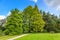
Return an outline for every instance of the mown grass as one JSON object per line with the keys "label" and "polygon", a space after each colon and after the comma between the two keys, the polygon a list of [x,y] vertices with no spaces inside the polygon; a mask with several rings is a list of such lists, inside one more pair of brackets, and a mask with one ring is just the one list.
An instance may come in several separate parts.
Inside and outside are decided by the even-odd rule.
{"label": "mown grass", "polygon": [[60,40],[60,33],[52,33],[54,34],[50,33],[38,33],[34,34],[30,34],[21,38],[15,39],[18,40]]}
{"label": "mown grass", "polygon": [[8,36],[4,35],[6,36],[0,36],[0,40],[9,40],[7,39],[12,38],[16,37],[17,36],[13,36],[7,35]]}

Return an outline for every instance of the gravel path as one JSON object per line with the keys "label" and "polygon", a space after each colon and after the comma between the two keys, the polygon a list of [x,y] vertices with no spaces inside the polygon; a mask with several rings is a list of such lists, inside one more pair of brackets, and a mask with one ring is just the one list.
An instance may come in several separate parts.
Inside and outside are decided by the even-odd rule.
{"label": "gravel path", "polygon": [[13,38],[7,39],[10,40],[14,40],[18,38],[20,38],[29,34],[22,34],[24,35],[17,36]]}

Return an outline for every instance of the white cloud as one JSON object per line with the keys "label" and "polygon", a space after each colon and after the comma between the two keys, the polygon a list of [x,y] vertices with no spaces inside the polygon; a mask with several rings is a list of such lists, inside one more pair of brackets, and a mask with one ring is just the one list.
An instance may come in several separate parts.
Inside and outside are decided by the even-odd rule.
{"label": "white cloud", "polygon": [[1,15],[0,16],[0,20],[5,19],[3,18],[7,18],[5,16]]}
{"label": "white cloud", "polygon": [[5,18],[10,15],[11,14],[10,10],[7,15],[7,16],[1,15],[0,16],[0,20],[4,19]]}
{"label": "white cloud", "polygon": [[58,6],[57,9],[60,13],[60,6]]}
{"label": "white cloud", "polygon": [[59,12],[60,10],[60,0],[44,0],[46,4],[50,7],[56,8]]}
{"label": "white cloud", "polygon": [[36,3],[38,0],[30,0]]}
{"label": "white cloud", "polygon": [[12,13],[9,11],[7,15],[8,16]]}

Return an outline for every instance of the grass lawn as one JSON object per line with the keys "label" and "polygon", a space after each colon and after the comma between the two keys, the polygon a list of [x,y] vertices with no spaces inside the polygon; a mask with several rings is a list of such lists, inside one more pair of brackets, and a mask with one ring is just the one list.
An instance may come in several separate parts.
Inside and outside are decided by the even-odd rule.
{"label": "grass lawn", "polygon": [[52,33],[54,34],[50,33],[38,33],[34,34],[30,34],[21,38],[15,39],[18,40],[60,40],[60,33]]}
{"label": "grass lawn", "polygon": [[8,40],[10,38],[17,37],[15,36],[0,36],[0,40]]}

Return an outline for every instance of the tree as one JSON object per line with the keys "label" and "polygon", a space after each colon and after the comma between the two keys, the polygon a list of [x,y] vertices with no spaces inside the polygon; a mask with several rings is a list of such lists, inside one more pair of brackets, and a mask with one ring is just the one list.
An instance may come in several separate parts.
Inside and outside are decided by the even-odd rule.
{"label": "tree", "polygon": [[43,30],[43,29],[45,22],[43,20],[41,13],[40,13],[38,8],[36,4],[33,9],[33,11],[31,15],[31,26],[30,27],[31,31],[36,32],[42,32]]}
{"label": "tree", "polygon": [[22,13],[19,13],[21,12],[17,9],[13,9],[12,11],[11,9],[11,15],[7,17],[7,21],[5,27],[6,30],[4,32],[6,35],[11,34],[9,35],[21,34],[23,31],[22,27],[23,23],[23,18],[21,17],[23,17]]}
{"label": "tree", "polygon": [[58,18],[57,21],[56,32],[60,32],[60,18]]}
{"label": "tree", "polygon": [[23,15],[24,19],[24,24],[23,29],[24,33],[30,32],[30,27],[31,23],[29,22],[31,22],[30,17],[31,19],[32,10],[32,6],[28,6],[28,7],[24,9],[23,14],[24,12],[24,17]]}
{"label": "tree", "polygon": [[[23,27],[25,32],[29,32],[27,31],[32,32],[41,32],[43,29],[45,22],[43,20],[41,13],[40,13],[38,8],[36,4],[34,8],[31,7],[33,6],[27,6],[29,7],[25,8],[23,12],[24,12],[24,25],[25,23],[24,27]],[[26,26],[26,27],[25,28],[25,26]],[[26,28],[27,28],[27,29],[26,30]]]}
{"label": "tree", "polygon": [[47,13],[43,12],[43,18],[46,24],[45,25],[44,29],[48,31],[48,32],[53,31],[55,32],[56,30],[57,22],[56,24],[57,18],[57,17],[53,15],[52,16],[49,12]]}

